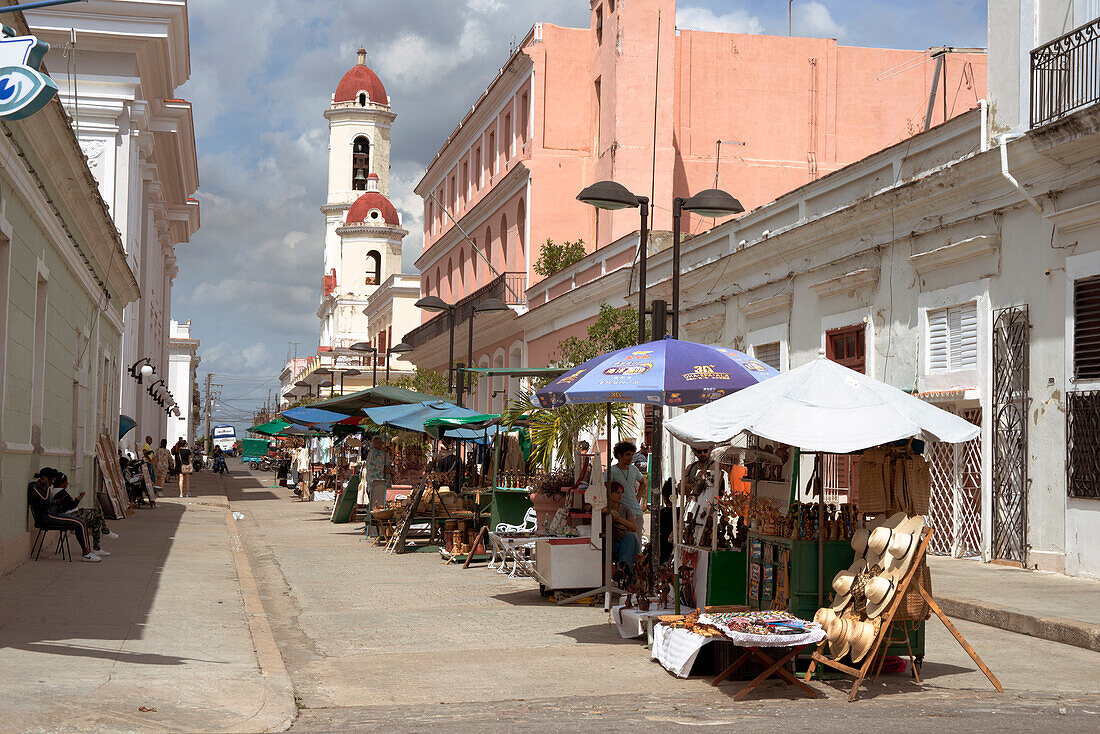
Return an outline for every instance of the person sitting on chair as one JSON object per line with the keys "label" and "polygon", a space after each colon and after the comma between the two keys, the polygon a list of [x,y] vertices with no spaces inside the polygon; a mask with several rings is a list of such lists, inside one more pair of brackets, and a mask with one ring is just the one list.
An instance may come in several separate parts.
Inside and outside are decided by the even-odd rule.
{"label": "person sitting on chair", "polygon": [[54,530],[65,531],[72,531],[76,536],[82,550],[82,560],[89,562],[100,562],[101,558],[93,553],[88,542],[88,533],[84,524],[76,518],[57,513],[54,505],[50,500],[50,484],[53,477],[58,473],[47,466],[34,475],[35,480],[27,485],[28,504],[37,528],[44,531]]}
{"label": "person sitting on chair", "polygon": [[79,508],[78,504],[85,495],[82,491],[75,499],[68,494],[68,476],[59,471],[52,479],[53,486],[50,491],[50,500],[54,505],[56,513],[73,517],[83,522],[91,536],[93,553],[100,556],[111,555],[100,547],[101,537],[118,538],[119,536],[108,528],[102,510],[96,507]]}
{"label": "person sitting on chair", "polygon": [[628,568],[632,567],[640,549],[638,516],[633,513],[624,505],[623,500],[625,489],[618,481],[611,481],[607,486],[607,504],[604,511],[612,518],[612,560]]}

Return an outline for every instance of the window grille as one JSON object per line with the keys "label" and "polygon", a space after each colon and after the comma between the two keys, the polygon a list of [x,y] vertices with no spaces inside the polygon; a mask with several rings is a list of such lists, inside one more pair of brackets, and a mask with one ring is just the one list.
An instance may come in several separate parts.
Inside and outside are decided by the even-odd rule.
{"label": "window grille", "polygon": [[1069,497],[1090,498],[1100,498],[1100,391],[1079,391],[1067,393],[1067,493]]}
{"label": "window grille", "polygon": [[1074,281],[1074,302],[1073,363],[1074,377],[1079,380],[1100,379],[1100,276]]}

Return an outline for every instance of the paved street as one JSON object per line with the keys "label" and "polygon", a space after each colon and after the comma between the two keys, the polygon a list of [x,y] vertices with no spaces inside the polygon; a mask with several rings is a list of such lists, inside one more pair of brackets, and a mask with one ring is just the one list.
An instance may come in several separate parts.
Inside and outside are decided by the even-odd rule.
{"label": "paved street", "polygon": [[889,678],[849,705],[839,682],[814,685],[826,696],[817,702],[793,697],[789,689],[768,683],[743,703],[730,700],[740,682],[712,688],[704,677],[677,680],[652,661],[639,641],[622,641],[600,607],[550,605],[530,580],[513,580],[485,570],[444,566],[435,554],[388,555],[366,544],[357,526],[328,523],[327,503],[298,503],[266,473],[248,472],[234,462],[231,476],[197,475],[193,500],[165,499],[157,510],[143,510],[116,525],[123,537],[109,545],[113,555],[97,566],[44,557],[0,580],[0,674],[5,682],[0,715],[13,731],[257,731],[290,728],[294,731],[421,730],[660,731],[749,724],[757,731],[800,730],[845,731],[911,725],[916,716],[925,731],[1052,729],[1058,731],[1095,731],[1100,722],[1096,652],[966,622],[957,625],[1005,684],[1006,693],[997,695],[938,621],[929,624],[923,687],[904,677]]}
{"label": "paved street", "polygon": [[286,502],[287,490],[271,488],[271,474],[238,474],[225,482],[231,506],[246,515],[239,526],[301,710],[292,730],[311,731],[385,727],[400,731],[422,731],[433,726],[454,730],[512,730],[523,727],[545,730],[661,730],[745,722],[760,730],[788,730],[795,724],[814,722],[825,729],[846,730],[853,716],[878,726],[926,715],[921,727],[936,731],[976,727],[1002,731],[1056,724],[1059,730],[1095,730],[1100,707],[1096,653],[965,622],[957,625],[1004,682],[1006,694],[998,695],[938,621],[930,624],[924,687],[896,677],[849,706],[838,684],[817,686],[827,697],[817,702],[791,698],[787,689],[771,685],[741,704],[730,700],[740,683],[713,688],[703,679],[678,680],[663,670],[637,641],[622,641],[600,607],[556,607],[541,598],[532,580],[514,580],[480,569],[444,567],[436,554],[388,555],[366,544],[356,525],[333,525],[327,521],[327,504]]}

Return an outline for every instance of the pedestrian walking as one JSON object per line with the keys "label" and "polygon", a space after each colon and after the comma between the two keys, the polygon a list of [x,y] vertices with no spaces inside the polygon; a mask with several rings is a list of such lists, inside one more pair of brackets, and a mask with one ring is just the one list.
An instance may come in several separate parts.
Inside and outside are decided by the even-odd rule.
{"label": "pedestrian walking", "polygon": [[162,486],[156,488],[163,490],[163,485],[165,484],[174,465],[174,459],[172,454],[167,447],[167,439],[161,439],[159,447],[155,450],[153,462],[157,480],[154,484],[155,488],[158,483]]}
{"label": "pedestrian walking", "polygon": [[180,497],[191,497],[190,488],[190,481],[194,468],[192,464],[192,450],[181,436],[174,450],[174,452],[179,462],[179,485]]}

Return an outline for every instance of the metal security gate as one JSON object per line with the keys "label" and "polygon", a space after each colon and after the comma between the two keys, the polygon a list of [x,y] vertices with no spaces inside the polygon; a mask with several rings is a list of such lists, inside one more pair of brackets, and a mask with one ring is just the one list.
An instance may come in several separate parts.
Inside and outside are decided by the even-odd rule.
{"label": "metal security gate", "polygon": [[[925,456],[929,463],[932,481],[929,516],[929,523],[935,528],[930,549],[933,553],[958,557],[981,556],[983,545],[982,531],[981,450],[981,435],[970,441],[960,444],[933,442],[927,445]],[[977,425],[981,425],[981,408],[955,411],[968,421]]]}
{"label": "metal security gate", "polygon": [[1027,554],[1027,514],[1028,476],[1027,445],[1030,325],[1027,305],[994,311],[993,347],[993,485],[992,558],[1025,563]]}

